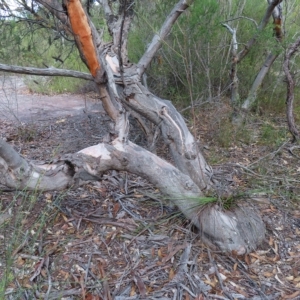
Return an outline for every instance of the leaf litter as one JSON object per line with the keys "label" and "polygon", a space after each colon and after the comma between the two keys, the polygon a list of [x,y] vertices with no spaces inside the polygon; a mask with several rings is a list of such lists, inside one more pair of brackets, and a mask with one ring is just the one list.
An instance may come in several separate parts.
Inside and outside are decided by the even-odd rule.
{"label": "leaf litter", "polygon": [[[169,206],[157,189],[140,177],[122,172],[111,171],[105,174],[101,181],[87,183],[74,190],[70,189],[63,192],[14,192],[3,189],[0,198],[2,222],[0,229],[0,282],[5,282],[5,299],[166,299],[300,299],[300,214],[299,203],[295,199],[299,190],[296,148],[289,150],[290,144],[285,144],[279,154],[269,155],[269,148],[252,145],[242,145],[226,149],[215,147],[214,151],[226,152],[228,165],[220,167],[215,166],[216,173],[225,174],[243,192],[243,196],[253,199],[260,210],[267,227],[267,238],[264,244],[255,252],[240,256],[233,253],[227,255],[207,248],[201,241],[197,232],[176,208]],[[94,113],[49,119],[30,124],[32,138],[28,139],[10,121],[1,121],[1,137],[7,139],[23,155],[29,159],[46,161],[58,155],[76,151],[99,142],[109,128],[109,120],[101,119]],[[255,167],[255,161],[263,156],[267,157]],[[269,190],[261,190],[262,183],[268,184]],[[199,134],[208,141],[208,131]],[[258,186],[259,190],[247,189],[249,185]]]}

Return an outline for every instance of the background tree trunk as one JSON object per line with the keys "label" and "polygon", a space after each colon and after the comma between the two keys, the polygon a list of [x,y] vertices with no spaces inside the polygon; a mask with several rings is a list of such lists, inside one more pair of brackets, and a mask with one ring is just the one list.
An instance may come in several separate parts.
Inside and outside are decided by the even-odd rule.
{"label": "background tree trunk", "polygon": [[295,43],[292,43],[288,48],[285,57],[284,64],[283,66],[286,77],[287,83],[287,91],[286,106],[286,110],[288,126],[289,130],[293,137],[293,141],[299,140],[299,132],[297,128],[296,128],[294,116],[293,111],[294,94],[295,82],[291,73],[290,68],[290,61],[293,56],[299,48],[300,46],[300,38],[299,36]]}
{"label": "background tree trunk", "polygon": [[242,108],[246,110],[250,109],[250,108],[254,103],[256,99],[257,95],[257,92],[263,81],[265,77],[269,71],[272,65],[278,56],[278,54],[274,54],[270,53],[267,57],[262,67],[256,77],[252,85],[247,98],[242,105]]}
{"label": "background tree trunk", "polygon": [[[279,55],[277,52],[277,54],[269,53],[264,63],[256,77],[251,87],[247,98],[242,105],[243,109],[247,110],[253,105],[255,101],[257,96],[257,92],[269,70]],[[275,38],[276,36],[277,41],[282,42],[283,35],[282,28],[282,10],[281,1],[276,1],[268,0],[269,6],[276,5],[273,9],[272,14],[274,27],[273,28]]]}

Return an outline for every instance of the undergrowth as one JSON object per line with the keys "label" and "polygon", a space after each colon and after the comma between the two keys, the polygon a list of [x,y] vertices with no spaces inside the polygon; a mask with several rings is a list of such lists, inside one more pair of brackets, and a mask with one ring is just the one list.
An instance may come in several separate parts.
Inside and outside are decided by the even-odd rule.
{"label": "undergrowth", "polygon": [[[22,294],[25,290],[34,292],[38,283],[29,279],[32,274],[28,274],[26,270],[38,267],[38,264],[45,255],[42,245],[45,241],[43,240],[44,230],[51,230],[54,221],[58,211],[53,207],[58,206],[64,195],[58,195],[54,200],[50,194],[44,194],[38,191],[29,192],[24,190],[15,194],[11,202],[6,207],[2,207],[1,213],[10,213],[10,220],[0,225],[0,234],[2,238],[2,246],[0,256],[0,262],[4,271],[0,280],[0,298],[5,300],[5,293],[10,296],[13,291],[13,299],[22,299]],[[29,266],[25,257],[17,255],[21,252],[29,257],[40,257],[36,262],[36,266]]]}

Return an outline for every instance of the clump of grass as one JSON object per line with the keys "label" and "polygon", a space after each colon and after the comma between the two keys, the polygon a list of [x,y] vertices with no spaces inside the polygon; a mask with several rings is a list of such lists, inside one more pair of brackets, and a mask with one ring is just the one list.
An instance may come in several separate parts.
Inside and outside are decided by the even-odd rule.
{"label": "clump of grass", "polygon": [[281,144],[284,140],[286,140],[288,133],[286,128],[280,127],[279,128],[269,123],[265,123],[262,127],[260,133],[259,141],[262,145],[271,146],[277,146]]}
{"label": "clump of grass", "polygon": [[[2,278],[0,278],[0,298],[5,300],[5,293],[9,287],[12,287],[12,292],[11,296],[15,299],[21,298],[23,287],[15,284],[15,278],[19,281],[22,276],[26,276],[28,265],[18,264],[18,252],[21,251],[28,253],[30,255],[35,255],[38,250],[39,241],[44,230],[49,227],[48,220],[54,220],[58,210],[53,210],[52,202],[47,204],[34,215],[33,216],[34,207],[41,207],[38,203],[43,195],[38,190],[29,192],[25,190],[17,193],[13,198],[8,207],[6,207],[5,211],[12,211],[12,216],[11,220],[0,225],[0,231],[3,236],[2,243],[2,251],[0,259],[4,272]],[[61,201],[62,197],[56,197],[55,202]],[[31,289],[36,289],[36,284],[32,283]]]}
{"label": "clump of grass", "polygon": [[253,139],[253,135],[250,129],[249,130],[245,124],[236,125],[234,124],[228,120],[226,121],[221,123],[220,126],[219,130],[217,130],[216,137],[216,141],[219,145],[221,147],[228,148],[234,144],[239,143],[245,144],[249,144],[251,143]]}
{"label": "clump of grass", "polygon": [[37,136],[38,135],[38,131],[36,126],[32,124],[25,124],[27,125],[22,125],[17,127],[17,134],[20,139],[21,140],[25,142],[30,142],[34,140]]}

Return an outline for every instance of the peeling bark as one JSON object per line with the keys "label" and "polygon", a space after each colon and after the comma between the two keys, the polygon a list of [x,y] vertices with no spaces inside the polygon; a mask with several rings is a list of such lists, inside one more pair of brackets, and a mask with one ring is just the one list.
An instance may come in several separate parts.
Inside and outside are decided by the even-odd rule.
{"label": "peeling bark", "polygon": [[84,11],[80,1],[78,0],[67,0],[67,9],[70,22],[75,39],[80,52],[93,77],[96,77],[101,68],[97,56],[95,44],[94,46],[92,35],[87,16]]}

